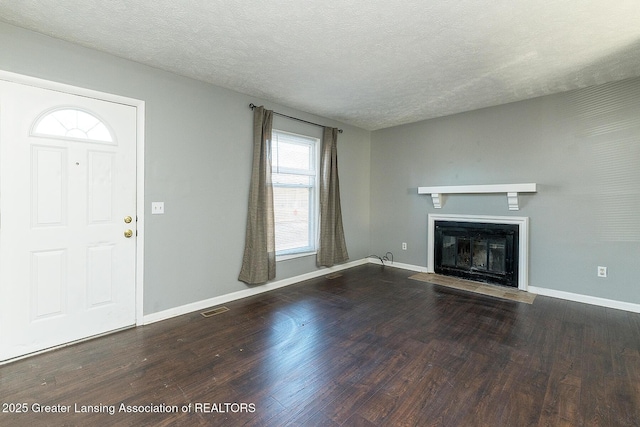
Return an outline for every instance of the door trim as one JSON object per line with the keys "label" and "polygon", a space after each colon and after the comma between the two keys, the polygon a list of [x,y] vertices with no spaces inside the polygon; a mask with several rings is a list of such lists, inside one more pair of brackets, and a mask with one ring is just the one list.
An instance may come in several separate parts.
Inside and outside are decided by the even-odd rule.
{"label": "door trim", "polygon": [[136,203],[137,225],[135,291],[136,298],[135,321],[136,326],[143,325],[144,308],[143,293],[144,263],[144,209],[145,205],[144,192],[144,152],[145,130],[145,101],[84,88],[1,70],[0,71],[0,80],[76,95],[87,97],[109,102],[127,105],[136,108]]}

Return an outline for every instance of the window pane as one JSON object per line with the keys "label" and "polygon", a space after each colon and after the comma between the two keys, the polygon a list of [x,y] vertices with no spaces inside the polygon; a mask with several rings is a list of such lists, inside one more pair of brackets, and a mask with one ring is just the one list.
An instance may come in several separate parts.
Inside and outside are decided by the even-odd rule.
{"label": "window pane", "polygon": [[305,175],[286,174],[282,174],[272,173],[272,181],[274,185],[282,184],[287,185],[301,185],[308,186],[313,185],[314,181],[314,177]]}
{"label": "window pane", "polygon": [[280,148],[278,154],[278,166],[284,168],[289,168],[310,169],[311,163],[310,147],[308,145],[292,144],[279,142]]}
{"label": "window pane", "polygon": [[274,132],[272,144],[272,167],[274,171],[278,171],[282,169],[291,169],[303,171],[307,171],[314,170],[314,140],[297,136]]}
{"label": "window pane", "polygon": [[309,208],[311,199],[311,189],[307,188],[292,188],[274,187],[275,240],[276,244],[276,252],[285,251],[300,248],[312,248]]}
{"label": "window pane", "polygon": [[318,157],[316,152],[319,143],[319,139],[275,130],[272,135],[272,180],[274,187],[275,233],[276,251],[278,255],[315,251],[317,211],[317,192],[315,188],[317,184],[316,172]]}
{"label": "window pane", "polygon": [[47,117],[42,118],[34,130],[35,133],[54,136],[65,136],[67,131],[62,122],[52,115],[45,116]]}
{"label": "window pane", "polygon": [[33,133],[40,136],[57,137],[64,137],[94,141],[105,142],[113,142],[113,138],[107,126],[96,117],[84,111],[73,109],[60,109],[51,112],[40,118],[33,128]]}

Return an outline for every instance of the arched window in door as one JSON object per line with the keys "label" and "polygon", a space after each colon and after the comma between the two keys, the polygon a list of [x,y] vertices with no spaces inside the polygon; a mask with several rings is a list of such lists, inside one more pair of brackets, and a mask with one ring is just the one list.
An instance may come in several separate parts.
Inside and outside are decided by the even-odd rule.
{"label": "arched window in door", "polygon": [[34,136],[67,139],[106,143],[114,143],[115,139],[109,126],[95,115],[87,111],[73,107],[60,107],[46,111],[39,116],[32,128],[30,133]]}

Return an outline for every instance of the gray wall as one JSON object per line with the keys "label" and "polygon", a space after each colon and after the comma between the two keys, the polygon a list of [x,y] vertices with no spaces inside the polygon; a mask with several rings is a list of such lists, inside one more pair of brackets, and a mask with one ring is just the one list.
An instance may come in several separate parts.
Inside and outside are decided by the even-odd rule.
{"label": "gray wall", "polygon": [[[345,229],[351,260],[392,251],[397,262],[426,267],[426,228],[428,212],[530,216],[531,220],[531,258],[530,285],[639,304],[640,250],[640,166],[640,83],[637,79],[371,132],[266,102],[267,108],[345,129],[339,138],[340,174]],[[260,100],[0,23],[0,69],[139,99],[146,101],[145,192],[145,315],[247,288],[237,280],[243,249],[251,155],[251,113],[247,104]],[[429,197],[417,194],[417,186],[538,182],[538,194],[520,196],[521,211],[508,212],[504,195],[449,196],[441,210],[435,210]],[[313,256],[278,263],[278,280],[316,270]],[[319,131],[294,122],[276,121],[276,126],[294,132]],[[166,215],[150,216],[150,201],[165,201]],[[597,265],[609,266],[609,278],[596,278]],[[408,251],[401,251],[401,242],[408,242]]]}
{"label": "gray wall", "polygon": [[[435,213],[530,216],[530,286],[538,287],[640,304],[640,84],[639,78],[406,125],[373,132],[371,144],[371,222],[372,252],[379,254],[392,250],[396,261],[426,267],[427,257],[427,214]],[[538,193],[520,196],[520,211],[508,211],[505,195],[451,195],[445,201],[442,209],[434,209],[429,195],[417,195],[418,186],[514,183],[538,182]],[[609,278],[595,277],[598,265],[609,267]],[[408,251],[401,251],[401,242],[408,242]]]}
{"label": "gray wall", "polygon": [[[146,101],[145,184],[145,253],[144,312],[148,314],[245,289],[246,285],[237,281],[243,251],[252,148],[252,113],[248,106],[250,102],[260,105],[263,101],[234,92],[162,71],[5,24],[0,23],[0,69]],[[269,103],[265,107],[312,121],[343,128],[345,132],[339,136],[340,175],[345,232],[351,260],[361,259],[369,253],[369,218],[370,132]],[[316,270],[313,256],[277,263],[277,280]],[[151,201],[165,201],[165,215],[150,215]],[[275,125],[290,131],[319,130],[314,127],[303,129],[296,123],[283,122]]]}

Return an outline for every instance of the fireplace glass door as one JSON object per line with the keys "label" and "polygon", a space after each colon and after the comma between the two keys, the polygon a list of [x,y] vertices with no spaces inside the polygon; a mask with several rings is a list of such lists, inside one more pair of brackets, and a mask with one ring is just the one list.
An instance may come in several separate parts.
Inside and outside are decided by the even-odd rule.
{"label": "fireplace glass door", "polygon": [[518,226],[507,224],[469,223],[445,221],[437,221],[435,229],[435,269],[436,273],[461,277],[485,282],[517,287],[517,255]]}

